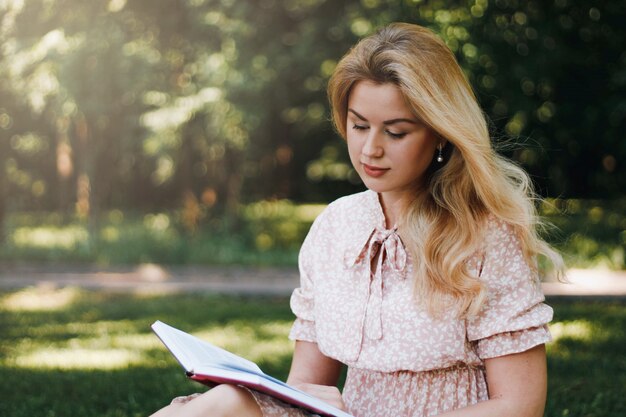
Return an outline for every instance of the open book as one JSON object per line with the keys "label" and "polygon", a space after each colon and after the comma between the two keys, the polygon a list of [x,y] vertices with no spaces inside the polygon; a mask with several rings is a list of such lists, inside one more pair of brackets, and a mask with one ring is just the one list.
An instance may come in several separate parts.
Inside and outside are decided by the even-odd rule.
{"label": "open book", "polygon": [[238,356],[157,320],[151,327],[156,334],[179,362],[185,370],[188,377],[206,385],[212,385],[224,383],[239,385],[270,395],[285,402],[321,415],[339,417],[352,417],[351,415],[338,409],[319,399],[292,387],[283,382],[264,373],[255,363]]}

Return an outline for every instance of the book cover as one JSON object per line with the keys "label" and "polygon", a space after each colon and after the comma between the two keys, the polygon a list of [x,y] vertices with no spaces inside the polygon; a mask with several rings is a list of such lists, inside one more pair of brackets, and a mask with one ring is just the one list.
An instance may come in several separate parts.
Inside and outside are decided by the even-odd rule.
{"label": "book cover", "polygon": [[210,386],[223,383],[239,385],[270,395],[287,403],[324,416],[339,417],[352,417],[351,415],[325,402],[264,373],[255,363],[218,347],[157,320],[151,327],[155,333],[178,361],[190,379]]}

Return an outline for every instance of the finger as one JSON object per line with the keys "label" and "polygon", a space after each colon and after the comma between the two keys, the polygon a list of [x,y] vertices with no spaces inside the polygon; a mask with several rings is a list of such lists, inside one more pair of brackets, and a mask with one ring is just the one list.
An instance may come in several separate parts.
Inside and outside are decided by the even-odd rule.
{"label": "finger", "polygon": [[305,383],[303,384],[298,384],[297,388],[340,409],[344,410],[345,408],[341,394],[337,387],[331,386],[312,384]]}

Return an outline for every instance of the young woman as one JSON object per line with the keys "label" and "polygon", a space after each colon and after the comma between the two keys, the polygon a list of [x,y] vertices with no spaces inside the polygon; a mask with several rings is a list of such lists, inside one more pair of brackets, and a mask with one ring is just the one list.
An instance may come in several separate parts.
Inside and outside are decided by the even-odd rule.
{"label": "young woman", "polygon": [[[358,43],[339,63],[329,83],[328,92],[336,128],[347,143],[351,162],[369,190],[334,201],[315,221],[300,251],[301,286],[292,294],[291,307],[297,317],[290,334],[296,346],[288,382],[358,417],[424,417],[429,416],[542,417],[546,395],[546,363],[544,343],[551,339],[546,325],[552,318],[552,309],[544,304],[538,280],[536,256],[544,255],[561,268],[561,258],[539,238],[529,179],[520,168],[498,155],[492,148],[485,118],[453,54],[439,38],[425,28],[408,24],[392,24]],[[154,416],[306,416],[310,415],[262,394],[223,384],[203,394],[175,400]],[[343,394],[335,387],[343,365],[349,367]]]}

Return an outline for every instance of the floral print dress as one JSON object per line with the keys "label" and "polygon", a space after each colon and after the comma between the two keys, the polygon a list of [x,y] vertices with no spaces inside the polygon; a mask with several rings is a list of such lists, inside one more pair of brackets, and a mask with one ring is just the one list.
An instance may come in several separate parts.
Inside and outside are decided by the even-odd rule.
{"label": "floral print dress", "polygon": [[[384,216],[377,194],[370,190],[334,201],[315,221],[302,247],[299,260],[301,286],[292,293],[291,308],[297,317],[290,333],[290,339],[317,343],[322,353],[347,365],[348,369],[343,395],[349,413],[357,417],[421,417],[432,416],[489,399],[482,360],[523,351],[551,340],[546,324],[552,319],[552,309],[543,303],[544,298],[536,275],[524,259],[519,241],[509,226],[491,218],[486,228],[484,249],[468,260],[469,271],[481,278],[487,289],[488,295],[480,313],[468,319],[458,319],[451,313],[433,319],[413,299],[413,272],[412,261],[395,229],[386,229]],[[311,415],[265,395],[252,392],[265,417],[301,417]]]}

